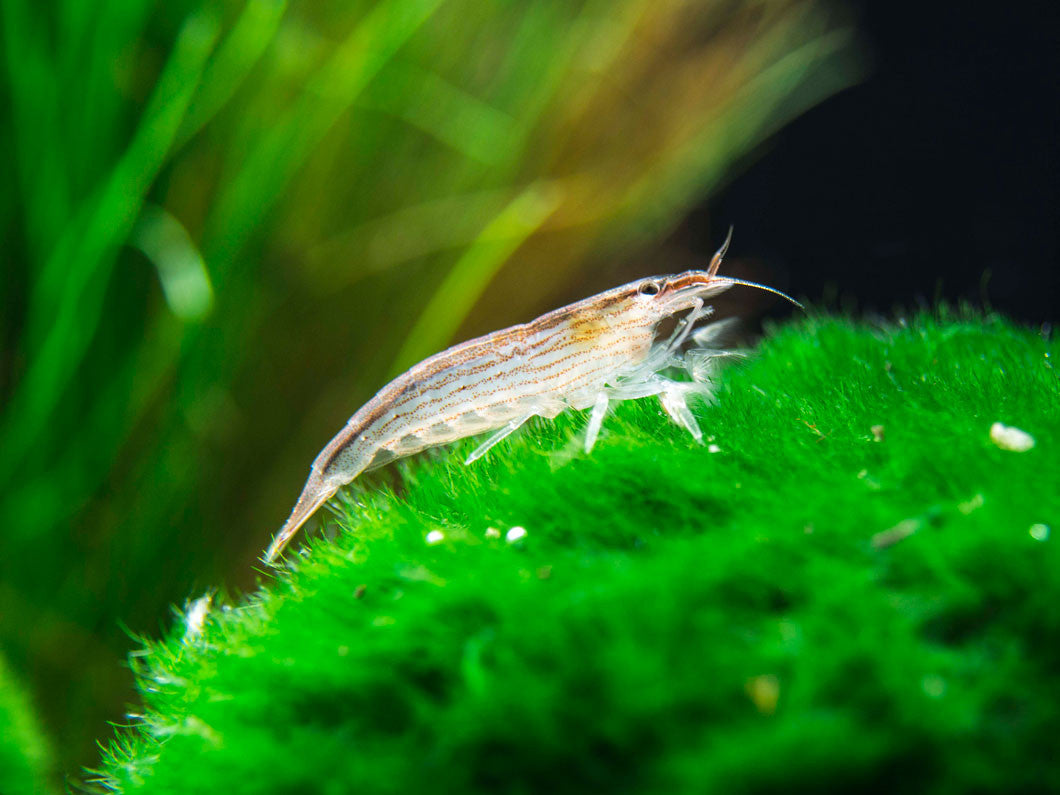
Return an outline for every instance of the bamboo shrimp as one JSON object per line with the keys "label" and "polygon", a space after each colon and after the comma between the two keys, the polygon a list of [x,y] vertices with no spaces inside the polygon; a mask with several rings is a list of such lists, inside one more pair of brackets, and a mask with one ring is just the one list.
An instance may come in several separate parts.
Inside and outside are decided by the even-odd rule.
{"label": "bamboo shrimp", "polygon": [[[713,357],[705,351],[681,352],[694,324],[712,313],[703,301],[737,285],[767,290],[801,307],[795,300],[773,288],[717,274],[731,240],[732,229],[706,269],[638,280],[553,311],[532,321],[464,342],[424,360],[384,387],[354,415],[313,461],[310,475],[293,511],[268,548],[264,560],[271,563],[310,516],[337,491],[364,472],[425,449],[492,431],[466,460],[469,465],[535,415],[551,419],[567,409],[591,409],[584,442],[586,453],[592,450],[611,402],[657,396],[668,417],[699,441],[703,436],[686,402],[691,394],[707,392],[702,373]],[[656,342],[657,327],[667,318],[688,311],[667,340]],[[672,367],[684,368],[694,376],[691,382],[671,380],[662,373]],[[714,325],[700,328],[692,338],[708,342]]]}

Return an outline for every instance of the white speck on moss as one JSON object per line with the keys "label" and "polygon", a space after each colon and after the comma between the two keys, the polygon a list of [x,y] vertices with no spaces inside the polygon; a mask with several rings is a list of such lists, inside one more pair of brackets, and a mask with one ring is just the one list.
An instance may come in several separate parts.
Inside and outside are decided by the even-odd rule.
{"label": "white speck on moss", "polygon": [[184,640],[186,641],[197,637],[201,634],[212,603],[212,594],[207,594],[191,602],[185,614],[185,627]]}
{"label": "white speck on moss", "polygon": [[967,516],[985,504],[985,499],[981,493],[976,493],[972,498],[967,501],[963,502],[958,505],[958,511]]}
{"label": "white speck on moss", "polygon": [[444,541],[445,537],[443,532],[439,530],[431,530],[426,536],[426,543],[429,545],[435,545]]}
{"label": "white speck on moss", "polygon": [[872,546],[877,549],[883,549],[892,546],[908,537],[919,530],[923,524],[921,520],[917,519],[906,519],[886,530],[876,533],[871,540]]}
{"label": "white speck on moss", "polygon": [[484,536],[489,539],[499,539],[501,535],[500,531],[496,528],[491,526],[486,528]]}
{"label": "white speck on moss", "polygon": [[521,526],[514,526],[508,530],[505,537],[508,543],[513,543],[521,540],[526,537],[527,533],[526,529]]}
{"label": "white speck on moss", "polygon": [[215,747],[221,746],[221,735],[212,727],[204,721],[196,716],[192,715],[185,718],[179,724],[175,724],[173,735],[193,736],[201,738]]}
{"label": "white speck on moss", "polygon": [[1042,523],[1035,523],[1029,529],[1029,535],[1035,540],[1041,542],[1048,540],[1050,534],[1050,530],[1049,526]]}
{"label": "white speck on moss", "polygon": [[710,454],[719,453],[722,449],[716,444],[712,444],[714,443],[708,445],[707,449]]}
{"label": "white speck on moss", "polygon": [[1028,433],[1013,426],[1007,426],[999,422],[994,422],[990,429],[990,439],[1001,449],[1017,452],[1023,452],[1029,450],[1035,446],[1035,438]]}

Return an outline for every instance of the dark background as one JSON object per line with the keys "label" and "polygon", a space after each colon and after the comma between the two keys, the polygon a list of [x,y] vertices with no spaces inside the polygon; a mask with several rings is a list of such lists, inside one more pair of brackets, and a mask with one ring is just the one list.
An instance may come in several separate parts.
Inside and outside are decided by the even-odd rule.
{"label": "dark background", "polygon": [[[690,217],[681,229],[705,256],[717,245],[719,225],[735,224],[734,252],[766,262],[768,272],[786,272],[787,290],[845,308],[886,314],[942,299],[989,306],[1030,325],[1057,321],[1060,274],[1058,258],[1057,82],[1056,55],[1060,42],[1054,3],[957,3],[867,2],[851,4],[868,58],[868,75],[858,84],[818,104],[781,130],[727,188]],[[713,231],[705,236],[707,214],[713,219]]]}

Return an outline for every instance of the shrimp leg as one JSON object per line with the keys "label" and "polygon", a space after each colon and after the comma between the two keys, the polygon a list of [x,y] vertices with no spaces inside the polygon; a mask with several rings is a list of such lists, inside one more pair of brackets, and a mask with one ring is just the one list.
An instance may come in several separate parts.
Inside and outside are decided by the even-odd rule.
{"label": "shrimp leg", "polygon": [[696,321],[709,316],[713,311],[713,307],[705,307],[701,298],[694,298],[693,303],[692,310],[683,320],[679,322],[666,346],[667,350],[671,352],[678,350],[684,342]]}
{"label": "shrimp leg", "polygon": [[731,333],[737,324],[738,318],[726,318],[703,326],[692,333],[692,339],[697,348],[710,349],[717,349],[721,339]]}
{"label": "shrimp leg", "polygon": [[[704,386],[699,383],[676,382],[659,376],[653,376],[643,381],[608,387],[598,400],[597,406],[609,399],[618,400],[638,399],[650,396],[658,396],[662,407],[673,422],[690,433],[697,442],[702,442],[702,432],[687,405],[686,395],[694,393],[704,394]],[[593,419],[590,419],[590,432],[593,432]]]}
{"label": "shrimp leg", "polygon": [[672,387],[662,390],[659,395],[661,405],[674,423],[688,431],[697,443],[702,444],[703,434],[689,408],[685,396],[689,390],[676,382]]}
{"label": "shrimp leg", "polygon": [[609,398],[607,391],[601,391],[596,398],[587,428],[584,446],[585,452],[589,454],[594,446],[596,441],[608,408]]}
{"label": "shrimp leg", "polygon": [[533,415],[531,414],[513,420],[508,423],[492,434],[478,447],[471,453],[465,461],[465,465],[470,464],[482,456],[491,448],[513,433]]}

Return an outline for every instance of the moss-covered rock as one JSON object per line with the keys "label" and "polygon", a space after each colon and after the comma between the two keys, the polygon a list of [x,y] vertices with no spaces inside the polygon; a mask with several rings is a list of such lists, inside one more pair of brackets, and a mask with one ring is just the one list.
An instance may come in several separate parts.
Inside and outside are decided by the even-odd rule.
{"label": "moss-covered rock", "polygon": [[[252,597],[187,623],[135,659],[147,712],[138,730],[120,735],[104,758],[103,781],[121,792],[755,792],[812,790],[942,792],[1060,789],[1054,746],[1060,733],[1060,387],[1048,340],[995,318],[961,315],[877,327],[828,318],[814,318],[773,333],[751,359],[724,372],[715,404],[698,411],[709,443],[698,447],[649,400],[621,405],[590,456],[578,449],[579,415],[537,425],[471,467],[459,463],[473,443],[402,465],[400,495],[379,485],[357,487],[340,510],[337,536],[318,540]],[[1002,449],[989,435],[994,422],[1019,427],[1036,440],[1024,453]]]}

